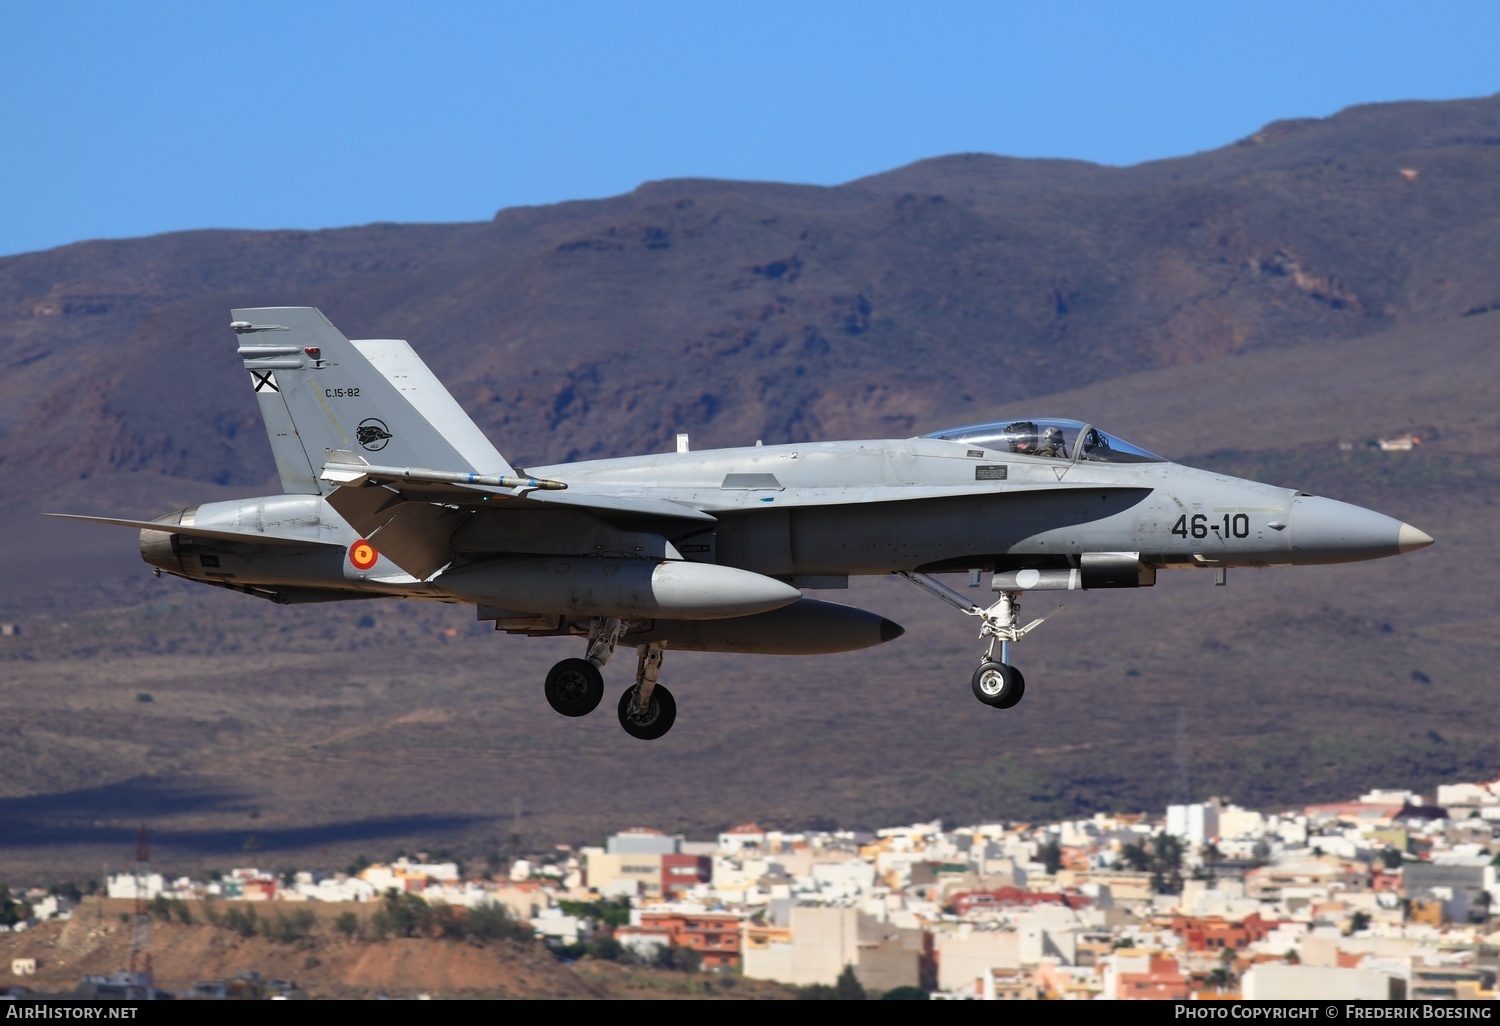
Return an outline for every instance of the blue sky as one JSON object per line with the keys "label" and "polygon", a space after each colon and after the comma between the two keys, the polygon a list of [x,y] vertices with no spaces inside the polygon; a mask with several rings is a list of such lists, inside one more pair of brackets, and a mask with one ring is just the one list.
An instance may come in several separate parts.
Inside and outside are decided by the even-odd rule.
{"label": "blue sky", "polygon": [[382,221],[486,220],[501,207],[621,194],[650,179],[697,176],[835,184],[932,156],[971,151],[1128,164],[1218,147],[1278,118],[1325,116],[1353,103],[1491,95],[1500,90],[1500,3],[1033,3],[634,2],[468,3],[94,2],[3,0],[0,14],[0,255],[80,241],[204,227],[312,228]]}

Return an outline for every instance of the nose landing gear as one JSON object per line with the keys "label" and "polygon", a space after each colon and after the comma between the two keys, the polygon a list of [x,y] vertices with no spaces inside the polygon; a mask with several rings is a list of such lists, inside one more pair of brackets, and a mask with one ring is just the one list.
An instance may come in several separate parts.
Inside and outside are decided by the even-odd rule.
{"label": "nose landing gear", "polygon": [[1023,698],[1025,689],[1025,678],[1018,669],[1005,663],[985,659],[974,672],[971,679],[972,690],[976,698],[983,703],[1001,709],[1011,708]]}
{"label": "nose landing gear", "polygon": [[[984,704],[1001,709],[1011,708],[1021,700],[1025,692],[1025,679],[1021,672],[1010,664],[1009,647],[1045,621],[1052,613],[1019,627],[1019,591],[1001,591],[997,602],[986,608],[979,607],[962,594],[948,587],[930,575],[900,571],[898,575],[912,582],[930,594],[965,613],[982,619],[980,637],[989,639],[982,661],[971,677],[971,687],[976,698]],[[996,651],[997,641],[999,645],[998,659]]]}
{"label": "nose landing gear", "polygon": [[[553,666],[544,683],[544,694],[550,706],[561,715],[576,717],[587,715],[601,703],[604,690],[602,671],[629,624],[621,618],[596,618],[591,622],[586,657],[562,660]],[[654,740],[666,734],[675,721],[676,710],[673,696],[658,680],[665,647],[662,643],[651,643],[639,647],[636,682],[622,694],[617,711],[620,724],[627,733],[639,739]]]}

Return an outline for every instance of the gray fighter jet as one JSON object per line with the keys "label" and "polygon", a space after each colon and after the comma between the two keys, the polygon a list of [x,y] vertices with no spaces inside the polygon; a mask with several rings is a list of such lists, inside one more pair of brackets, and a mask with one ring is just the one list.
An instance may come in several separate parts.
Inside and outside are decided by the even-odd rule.
{"label": "gray fighter jet", "polygon": [[[903,628],[873,612],[804,596],[801,591],[846,587],[850,575],[897,574],[979,620],[985,652],[970,681],[974,695],[989,707],[1008,708],[1021,699],[1026,683],[1008,648],[1043,622],[1019,619],[1020,598],[1028,592],[1151,586],[1163,568],[1212,568],[1222,584],[1229,568],[1338,563],[1395,555],[1432,544],[1426,532],[1367,509],[1292,490],[1182,467],[1083,422],[1040,418],[962,427],[907,439],[821,442],[691,452],[682,436],[676,452],[517,470],[502,457],[404,340],[349,341],[314,308],[235,309],[231,326],[265,422],[285,494],[188,507],[154,521],[75,517],[139,528],[142,556],[155,570],[288,604],[381,596],[469,603],[506,633],[585,638],[585,655],[561,661],[547,675],[544,692],[554,710],[572,717],[593,712],[605,694],[601,670],[619,645],[638,649],[637,672],[617,704],[620,724],[636,738],[660,738],[675,720],[675,701],[658,679],[665,649],[801,655],[848,651],[892,640]],[[945,572],[990,573],[995,602],[981,607],[931,575]]]}

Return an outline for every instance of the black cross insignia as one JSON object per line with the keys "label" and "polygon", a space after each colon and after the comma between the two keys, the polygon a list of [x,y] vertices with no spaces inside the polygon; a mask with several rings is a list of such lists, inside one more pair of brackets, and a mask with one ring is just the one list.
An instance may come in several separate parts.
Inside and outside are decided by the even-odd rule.
{"label": "black cross insignia", "polygon": [[279,392],[279,388],[274,380],[272,371],[259,372],[252,370],[251,373],[254,380],[254,392],[260,393],[264,388],[268,388],[274,392]]}

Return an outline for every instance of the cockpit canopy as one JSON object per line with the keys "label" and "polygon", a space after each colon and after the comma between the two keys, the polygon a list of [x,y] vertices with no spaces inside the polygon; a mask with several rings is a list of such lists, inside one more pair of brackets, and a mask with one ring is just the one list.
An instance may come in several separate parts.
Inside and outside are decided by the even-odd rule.
{"label": "cockpit canopy", "polygon": [[1113,463],[1137,463],[1166,462],[1161,457],[1098,429],[1074,420],[1058,419],[1027,419],[974,425],[930,433],[922,437],[960,442],[990,450],[1057,459]]}

